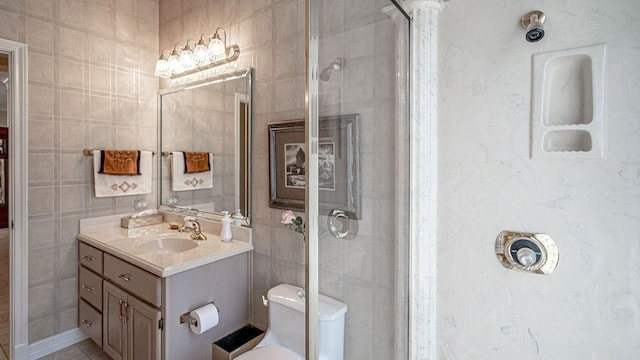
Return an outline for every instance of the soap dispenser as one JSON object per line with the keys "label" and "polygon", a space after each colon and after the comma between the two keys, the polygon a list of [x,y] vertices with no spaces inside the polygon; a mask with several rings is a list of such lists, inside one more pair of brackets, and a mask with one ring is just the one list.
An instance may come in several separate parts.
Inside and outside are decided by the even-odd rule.
{"label": "soap dispenser", "polygon": [[220,238],[221,236],[222,241],[231,241],[232,239],[232,234],[231,227],[232,219],[228,212],[223,210],[222,214],[223,216],[221,220],[222,225],[221,229],[221,233]]}
{"label": "soap dispenser", "polygon": [[236,209],[232,216],[233,222],[233,224],[237,226],[241,226],[244,219],[244,217],[241,212],[241,209]]}

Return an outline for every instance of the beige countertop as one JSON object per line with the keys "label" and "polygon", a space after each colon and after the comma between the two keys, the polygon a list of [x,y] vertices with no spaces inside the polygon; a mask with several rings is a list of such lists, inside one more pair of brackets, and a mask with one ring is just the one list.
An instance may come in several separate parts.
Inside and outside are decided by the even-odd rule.
{"label": "beige countertop", "polygon": [[120,215],[81,220],[81,227],[78,239],[87,244],[95,247],[161,277],[166,277],[210,263],[253,250],[252,244],[248,241],[233,240],[228,242],[223,242],[218,235],[204,232],[207,237],[206,241],[193,241],[198,245],[194,248],[183,252],[148,251],[139,246],[143,243],[158,239],[165,239],[172,241],[168,238],[190,239],[190,233],[181,233],[176,230],[171,230],[167,223],[147,226],[135,229],[124,229],[120,227]]}

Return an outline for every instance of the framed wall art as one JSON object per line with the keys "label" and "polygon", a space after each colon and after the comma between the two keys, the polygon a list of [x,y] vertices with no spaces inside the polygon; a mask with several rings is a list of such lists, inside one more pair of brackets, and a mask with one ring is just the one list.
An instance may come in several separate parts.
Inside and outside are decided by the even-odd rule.
{"label": "framed wall art", "polygon": [[[360,215],[359,123],[360,114],[320,117],[318,154],[319,158],[318,170],[320,211],[327,214],[332,210],[338,209],[348,213],[349,217],[358,219]],[[269,124],[270,196],[270,207],[304,211],[305,202],[306,172],[306,163],[304,121],[293,121]]]}

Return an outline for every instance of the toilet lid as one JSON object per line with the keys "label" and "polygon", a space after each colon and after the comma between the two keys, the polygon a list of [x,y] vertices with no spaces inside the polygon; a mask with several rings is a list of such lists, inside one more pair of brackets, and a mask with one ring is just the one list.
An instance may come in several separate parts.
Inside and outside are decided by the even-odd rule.
{"label": "toilet lid", "polygon": [[304,358],[297,354],[283,347],[279,346],[275,344],[269,344],[262,347],[251,350],[243,354],[235,359],[240,360],[304,360]]}

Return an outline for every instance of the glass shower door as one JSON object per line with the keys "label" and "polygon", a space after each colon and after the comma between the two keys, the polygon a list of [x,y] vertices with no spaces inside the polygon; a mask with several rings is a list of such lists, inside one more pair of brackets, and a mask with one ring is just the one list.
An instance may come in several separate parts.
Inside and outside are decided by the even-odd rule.
{"label": "glass shower door", "polygon": [[393,1],[320,0],[307,2],[307,28],[308,54],[306,131],[308,151],[308,185],[306,202],[309,234],[307,244],[307,309],[308,359],[334,359],[336,343],[328,344],[329,338],[334,342],[338,326],[333,328],[323,307],[327,296],[347,305],[343,337],[344,359],[408,359],[408,220],[409,216],[408,187],[408,126],[407,79],[409,20]]}

